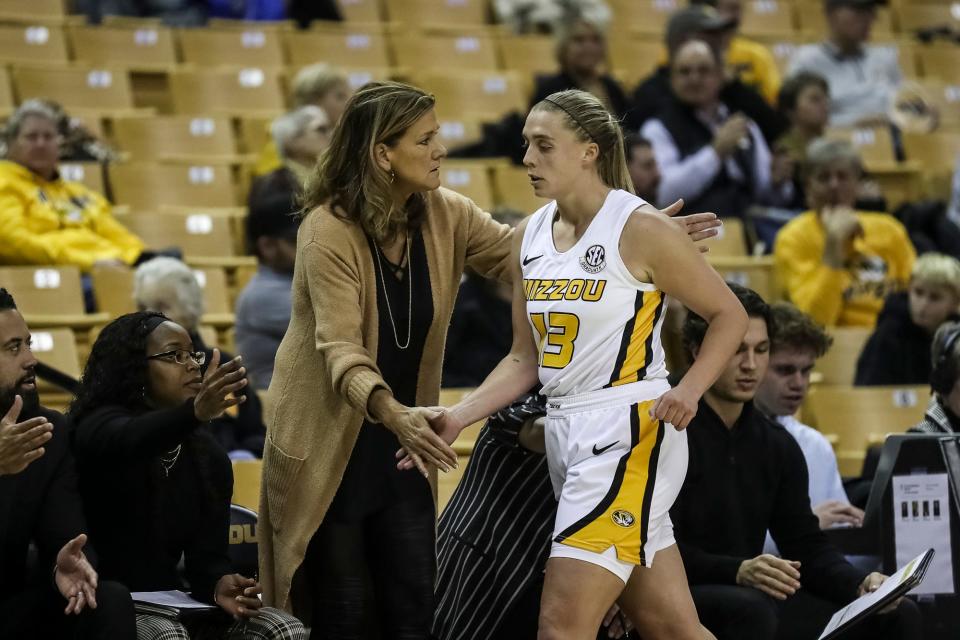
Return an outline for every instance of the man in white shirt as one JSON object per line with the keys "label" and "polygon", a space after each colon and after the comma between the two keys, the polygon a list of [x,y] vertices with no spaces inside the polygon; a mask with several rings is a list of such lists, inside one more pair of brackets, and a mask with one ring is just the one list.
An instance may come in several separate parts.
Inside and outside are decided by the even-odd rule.
{"label": "man in white shirt", "polygon": [[[755,397],[755,403],[763,412],[783,425],[799,444],[808,468],[810,504],[819,521],[821,530],[839,525],[861,526],[863,518],[863,511],[851,505],[844,490],[832,446],[820,432],[800,422],[794,417],[809,390],[810,376],[815,363],[831,346],[832,338],[809,316],[790,304],[780,303],[771,307],[774,328],[768,368]],[[767,550],[772,551],[771,542],[768,535]]]}
{"label": "man in white shirt", "polygon": [[816,72],[828,81],[831,100],[830,125],[841,127],[885,125],[892,98],[903,80],[896,48],[889,46],[867,46],[872,26],[876,18],[876,6],[887,3],[881,0],[824,0],[829,34],[827,40],[821,43],[802,46],[793,57],[788,72],[788,77],[800,71]]}

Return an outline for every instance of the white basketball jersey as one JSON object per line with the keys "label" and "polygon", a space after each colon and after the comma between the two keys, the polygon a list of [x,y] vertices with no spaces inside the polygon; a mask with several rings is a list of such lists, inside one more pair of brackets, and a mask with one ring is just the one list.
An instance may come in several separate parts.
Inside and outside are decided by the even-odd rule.
{"label": "white basketball jersey", "polygon": [[575,245],[563,253],[556,250],[551,229],[558,205],[553,201],[533,214],[525,230],[521,252],[521,263],[527,314],[538,344],[540,381],[546,396],[568,396],[639,381],[667,377],[660,335],[665,313],[666,296],[652,284],[640,282],[628,271],[619,253],[619,244],[622,231],[632,212],[646,203],[643,199],[622,190],[611,190],[602,207]]}

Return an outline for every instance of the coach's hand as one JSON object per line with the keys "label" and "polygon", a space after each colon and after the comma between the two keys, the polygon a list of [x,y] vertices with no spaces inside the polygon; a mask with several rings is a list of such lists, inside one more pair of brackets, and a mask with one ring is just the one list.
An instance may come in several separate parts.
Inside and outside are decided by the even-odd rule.
{"label": "coach's hand", "polygon": [[[447,408],[437,406],[424,409],[424,411],[432,412],[432,416],[428,417],[430,427],[446,445],[452,445],[462,430],[464,426]],[[401,470],[409,470],[417,466],[412,453],[403,447],[396,452],[396,458],[400,460],[396,467]],[[458,466],[458,461],[454,452],[453,468]],[[439,465],[437,466],[447,473],[451,468]]]}
{"label": "coach's hand", "polygon": [[651,418],[670,423],[678,430],[685,429],[697,413],[699,396],[691,391],[681,383],[676,387],[671,389],[658,398],[650,412]]}
{"label": "coach's hand", "polygon": [[395,433],[402,447],[410,457],[413,463],[426,478],[428,475],[426,464],[432,464],[444,471],[448,471],[457,465],[457,455],[450,446],[432,428],[430,421],[443,414],[432,408],[419,407],[409,408],[397,403],[397,407],[380,419],[386,427]]}
{"label": "coach's hand", "polygon": [[785,600],[800,588],[800,562],[787,560],[768,554],[764,554],[752,559],[743,561],[738,569],[736,580],[737,585],[753,587],[778,600]]}

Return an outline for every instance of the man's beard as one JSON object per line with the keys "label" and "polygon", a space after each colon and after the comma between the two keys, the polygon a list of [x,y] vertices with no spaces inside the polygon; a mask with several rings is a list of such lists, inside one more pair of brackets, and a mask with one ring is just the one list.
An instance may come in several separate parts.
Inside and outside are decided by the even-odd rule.
{"label": "man's beard", "polygon": [[22,377],[13,387],[0,389],[0,417],[5,416],[12,406],[16,395],[20,395],[23,403],[17,422],[22,422],[26,416],[33,416],[39,406],[39,396],[36,389],[28,390],[22,388],[24,381],[28,379],[32,378],[36,375],[32,372]]}

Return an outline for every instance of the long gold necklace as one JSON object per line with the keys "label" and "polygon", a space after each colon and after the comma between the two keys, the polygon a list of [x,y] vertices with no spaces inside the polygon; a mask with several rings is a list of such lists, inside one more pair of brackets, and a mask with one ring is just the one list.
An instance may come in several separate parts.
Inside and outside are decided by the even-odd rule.
{"label": "long gold necklace", "polygon": [[406,341],[402,346],[400,342],[390,302],[390,297],[387,291],[382,264],[383,259],[379,246],[377,246],[377,264],[381,283],[395,342],[398,349],[404,350],[409,347],[411,339],[412,317],[412,271],[410,259],[410,238],[408,232],[405,244],[405,250],[408,286],[408,317]]}

